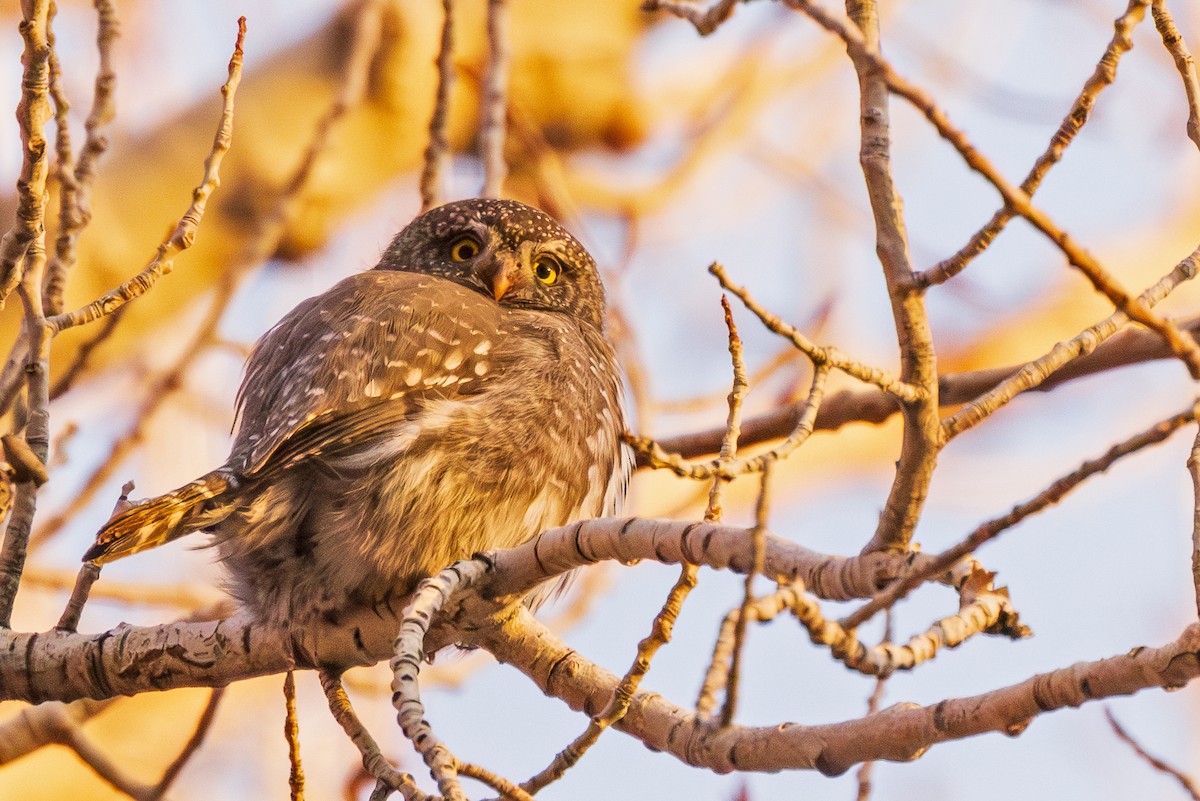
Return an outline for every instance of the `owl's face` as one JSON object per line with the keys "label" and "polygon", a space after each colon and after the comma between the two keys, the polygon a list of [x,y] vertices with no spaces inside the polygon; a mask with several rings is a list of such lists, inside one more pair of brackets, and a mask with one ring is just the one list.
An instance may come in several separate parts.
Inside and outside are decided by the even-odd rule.
{"label": "owl's face", "polygon": [[489,296],[502,306],[565,313],[603,328],[604,295],[595,262],[580,243],[553,219],[537,209],[512,200],[474,199],[450,203],[433,209],[415,219],[389,244],[377,268],[437,275]]}

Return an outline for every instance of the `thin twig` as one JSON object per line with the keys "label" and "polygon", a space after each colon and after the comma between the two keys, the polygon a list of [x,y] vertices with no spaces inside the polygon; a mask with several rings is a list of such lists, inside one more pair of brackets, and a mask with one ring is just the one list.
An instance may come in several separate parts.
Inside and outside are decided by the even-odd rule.
{"label": "thin twig", "polygon": [[216,713],[225,693],[225,688],[219,687],[213,689],[191,736],[174,760],[164,771],[163,775],[153,790],[153,799],[162,799],[187,763],[198,751],[211,729]]}
{"label": "thin twig", "polygon": [[861,607],[841,620],[841,626],[850,630],[862,625],[880,610],[892,607],[898,601],[930,578],[941,573],[987,542],[1026,518],[1058,502],[1087,479],[1104,472],[1119,460],[1144,448],[1164,441],[1176,430],[1197,418],[1200,408],[1200,402],[1111,447],[1099,457],[1086,461],[1074,470],[1058,479],[1031,499],[1016,505],[1009,513],[983,523],[962,541],[898,578]]}
{"label": "thin twig", "polygon": [[429,797],[418,789],[411,775],[398,771],[383,755],[376,741],[358,717],[346,693],[339,675],[323,669],[319,675],[331,713],[360,752],[364,771],[378,782],[384,784],[389,790],[401,793],[409,801],[423,801]]}
{"label": "thin twig", "polygon": [[285,720],[283,730],[288,747],[289,763],[290,768],[288,782],[291,801],[304,801],[304,777],[300,754],[299,725],[296,710],[295,682],[293,670],[288,670],[286,674],[283,689],[285,701]]}
{"label": "thin twig", "polygon": [[[598,740],[601,734],[624,717],[657,651],[671,639],[673,628],[686,598],[697,583],[698,565],[684,563],[678,578],[653,621],[650,633],[639,642],[635,659],[624,675],[603,711],[593,717],[584,731],[556,755],[547,767],[521,784],[522,789],[534,794],[563,776]],[[728,396],[729,412],[720,457],[721,462],[735,459],[743,399],[748,391],[741,339],[734,323],[728,299],[722,294],[721,303],[728,332],[728,343],[733,372],[732,387]],[[721,514],[720,495],[727,478],[714,475],[704,519],[708,521],[719,521]]]}
{"label": "thin twig", "polygon": [[[668,451],[662,444],[646,437],[627,435],[626,440],[635,451],[642,465],[657,469],[668,469],[683,477],[697,479],[722,478],[729,481],[736,476],[763,471],[769,465],[786,458],[804,443],[813,432],[825,395],[825,389],[830,369],[828,365],[820,365],[815,369],[808,394],[800,405],[790,431],[778,446],[751,457],[736,457],[727,461],[719,457],[705,461],[687,461],[680,453]],[[757,436],[752,441],[761,441],[761,437]]]}
{"label": "thin twig", "polygon": [[109,339],[124,316],[126,307],[122,307],[112,314],[104,317],[103,321],[77,349],[71,363],[60,375],[50,389],[50,399],[54,400],[66,393],[87,368],[89,362],[95,351]]}
{"label": "thin twig", "polygon": [[43,705],[39,710],[44,708],[49,712],[39,722],[47,732],[47,740],[67,747],[94,773],[118,791],[137,801],[155,801],[154,788],[129,775],[103,752],[86,734],[65,705],[54,707]]}
{"label": "thin twig", "polygon": [[[606,208],[622,216],[648,216],[670,205],[693,184],[696,175],[721,158],[724,151],[744,149],[746,132],[755,128],[756,114],[802,83],[811,82],[813,75],[828,71],[840,53],[825,42],[804,51],[802,59],[792,66],[781,68],[771,56],[779,39],[789,28],[772,20],[761,28],[759,34],[748,38],[738,55],[730,60],[730,68],[712,79],[709,90],[698,94],[685,124],[679,126],[687,132],[686,143],[681,143],[679,155],[650,181],[630,189],[629,181],[614,182],[573,169],[564,175],[559,161],[556,171],[578,197],[582,197],[589,206]],[[653,105],[660,108],[679,106],[678,92],[672,91],[657,98]],[[519,114],[516,119],[528,119],[529,114]],[[528,131],[533,130],[528,123],[521,127]]]}
{"label": "thin twig", "polygon": [[[50,0],[47,18],[46,37],[49,49],[49,67],[48,90],[54,109],[55,137],[55,159],[53,174],[59,190],[59,215],[58,224],[61,231],[70,225],[70,217],[75,205],[74,200],[78,187],[73,171],[75,159],[71,142],[69,119],[70,104],[63,86],[61,63],[58,56],[54,22],[57,15],[57,4]],[[47,270],[43,289],[44,303],[43,314],[53,314],[48,308],[53,305],[50,288],[55,282],[51,277],[61,270],[60,257],[62,240],[60,236],[56,243],[55,253]],[[61,296],[64,281],[59,281],[56,293]]]}
{"label": "thin twig", "polygon": [[[89,598],[125,604],[172,607],[188,611],[215,604],[227,596],[215,587],[201,584],[155,584],[133,581],[122,581],[106,577],[105,581],[97,583],[90,588]],[[72,591],[79,573],[30,564],[23,573],[23,584],[29,588],[39,588],[49,591]]]}
{"label": "thin twig", "polygon": [[754,526],[750,532],[753,542],[753,566],[745,575],[743,600],[733,628],[733,645],[726,687],[725,700],[721,710],[720,725],[725,728],[732,724],[736,709],[738,690],[741,674],[741,663],[748,622],[750,618],[750,609],[755,599],[753,588],[755,578],[762,572],[765,555],[765,533],[768,522],[768,502],[770,471],[769,465],[762,472]]}
{"label": "thin twig", "polygon": [[842,38],[852,56],[868,64],[873,74],[885,81],[889,90],[907,100],[925,115],[941,136],[954,146],[968,167],[984,176],[1002,196],[1006,204],[1054,243],[1072,266],[1083,274],[1097,292],[1104,295],[1118,309],[1159,334],[1188,368],[1193,378],[1200,379],[1200,345],[1188,334],[1182,333],[1169,321],[1157,315],[1126,291],[1100,262],[1033,204],[1028,194],[1010,183],[969,141],[963,132],[951,124],[947,115],[928,95],[895,71],[863,37],[811,0],[784,0],[785,4],[804,13],[824,28]]}
{"label": "thin twig", "polygon": [[[868,801],[872,788],[871,776],[875,762],[871,759],[862,763],[856,773],[857,789],[856,801]],[[875,714],[879,709],[883,699],[888,676],[881,675],[876,677],[873,691],[868,700],[867,709],[867,716]],[[883,638],[883,643],[890,643],[893,637],[892,627],[893,623],[893,616],[890,608],[886,614],[885,630]]]}
{"label": "thin twig", "polygon": [[737,296],[747,308],[758,317],[765,327],[788,340],[818,366],[827,365],[861,381],[878,387],[904,402],[912,403],[921,401],[926,393],[919,387],[900,380],[880,368],[871,367],[851,359],[832,346],[819,346],[812,342],[798,330],[764,308],[742,287],[732,283],[722,265],[714,262],[709,268],[709,272],[716,277],[724,289]]}
{"label": "thin twig", "polygon": [[788,607],[789,590],[781,589],[771,594],[757,599],[748,607],[744,605],[731,610],[722,621],[696,703],[696,716],[704,720],[710,720],[717,705],[716,695],[729,686],[730,669],[735,643],[734,633],[740,618],[744,616],[755,622],[766,622],[774,619]]}
{"label": "thin twig", "polygon": [[458,771],[462,775],[483,783],[500,793],[504,801],[533,801],[533,795],[526,791],[522,787],[491,771],[476,764],[459,760],[458,765]]}
{"label": "thin twig", "polygon": [[433,616],[442,609],[450,595],[468,590],[486,575],[487,566],[481,559],[457,563],[420,583],[414,592],[405,613],[389,666],[393,672],[392,703],[397,712],[397,720],[404,734],[421,756],[445,801],[466,801],[457,773],[457,759],[435,733],[425,717],[425,707],[421,700],[419,678],[421,667],[425,660],[425,641]]}
{"label": "thin twig", "polygon": [[257,229],[244,240],[245,244],[219,282],[207,313],[185,350],[151,388],[140,407],[130,430],[113,444],[108,457],[92,473],[67,509],[48,520],[34,536],[34,545],[40,544],[53,535],[100,489],[122,459],[141,440],[147,420],[181,384],[187,370],[199,354],[220,341],[217,331],[227,305],[251,268],[259,264],[276,250],[285,230],[298,211],[298,199],[327,148],[335,127],[352,107],[360,103],[365,92],[372,62],[379,46],[381,32],[382,4],[377,1],[364,4],[359,11],[345,65],[346,78],[338,94],[314,128],[313,137],[270,212],[259,217]]}
{"label": "thin twig", "polygon": [[1155,769],[1176,779],[1182,787],[1194,801],[1200,801],[1200,791],[1193,780],[1184,773],[1160,759],[1149,754],[1121,725],[1115,717],[1110,707],[1106,705],[1103,710],[1111,727],[1118,738],[1129,746],[1137,755]]}
{"label": "thin twig", "polygon": [[484,180],[480,196],[494,198],[501,195],[507,170],[505,159],[505,138],[508,100],[507,95],[510,66],[510,59],[506,0],[487,0],[487,38],[489,49],[489,56],[481,94],[480,138],[484,171]]}
{"label": "thin twig", "polygon": [[0,628],[10,628],[13,608],[27,557],[31,530],[36,512],[38,489],[46,478],[45,467],[49,449],[49,396],[48,380],[51,333],[43,313],[41,289],[45,265],[44,230],[30,243],[25,255],[25,268],[18,289],[24,312],[23,324],[28,346],[25,374],[27,412],[23,443],[16,437],[4,440],[5,452],[14,467],[21,468],[20,463],[12,457],[15,452],[23,454],[29,466],[18,475],[12,511],[0,550]]}
{"label": "thin twig", "polygon": [[[1043,356],[1027,363],[1009,377],[944,420],[941,425],[946,439],[950,439],[978,424],[1018,395],[1043,383],[1059,370],[1080,357],[1091,353],[1104,342],[1115,335],[1127,321],[1127,316],[1119,311],[1103,320],[1087,328],[1071,339],[1057,344]],[[1148,307],[1154,306],[1181,283],[1192,278],[1200,267],[1200,248],[1198,248],[1139,296],[1139,301]]]}
{"label": "thin twig", "polygon": [[[728,348],[731,360],[733,376],[731,389],[728,398],[728,412],[726,424],[726,432],[722,442],[719,459],[722,463],[732,462],[736,457],[740,434],[743,402],[749,390],[749,385],[744,362],[742,342],[733,318],[731,307],[724,293],[721,298],[724,319],[728,333]],[[722,516],[720,498],[723,487],[730,479],[718,474],[713,476],[712,483],[704,519],[709,522],[719,522]]]}
{"label": "thin twig", "polygon": [[183,390],[185,376],[200,354],[206,351],[236,290],[239,272],[235,270],[225,274],[219,282],[203,319],[182,352],[167,370],[150,383],[142,400],[135,411],[131,427],[113,441],[107,454],[90,473],[65,507],[43,520],[32,536],[31,547],[38,548],[62,531],[66,524],[102,490],[106,487],[110,478],[123,465],[123,460],[142,443],[149,421],[172,397]]}
{"label": "thin twig", "polygon": [[[1100,325],[1116,324],[1112,334],[1100,336],[1100,344],[1093,352],[1085,348],[1075,357],[1038,382],[1018,390],[1014,395],[1029,391],[1047,392],[1069,381],[1119,368],[1172,357],[1171,352],[1157,335],[1138,327],[1120,327],[1128,321],[1118,312]],[[881,424],[897,414],[900,408],[894,398],[877,389],[859,391],[841,390],[824,401],[814,423],[815,431],[833,431],[853,422]],[[939,402],[943,408],[969,404],[1013,377],[1026,365],[1017,365],[944,374],[939,379]],[[650,467],[654,459],[693,459],[718,452],[724,431],[720,426],[665,438],[653,443],[645,439],[647,446],[635,445],[638,468]],[[743,422],[741,442],[748,445],[783,439],[795,429],[797,420],[806,408],[806,400],[782,405],[748,418]],[[1194,318],[1181,323],[1194,332],[1200,330],[1200,319]],[[1187,260],[1188,270],[1195,271],[1199,250]],[[1174,279],[1168,276],[1167,283],[1174,287]]]}
{"label": "thin twig", "polygon": [[1164,45],[1173,58],[1183,83],[1189,112],[1186,128],[1189,137],[1200,149],[1200,78],[1197,74],[1196,63],[1182,35],[1177,28],[1164,0],[1154,0],[1152,7],[1153,18]]}
{"label": "thin twig", "polygon": [[21,60],[23,67],[21,96],[16,113],[21,138],[23,159],[17,182],[18,203],[15,223],[0,239],[0,306],[20,283],[24,272],[22,264],[33,242],[43,236],[49,156],[43,128],[52,115],[49,101],[50,49],[47,38],[49,0],[22,0],[23,17],[19,27],[24,44]]}
{"label": "thin twig", "polygon": [[887,676],[898,671],[909,671],[935,658],[942,649],[956,647],[970,638],[983,633],[1004,635],[1016,639],[1030,636],[1031,631],[1021,624],[1005,589],[993,587],[991,574],[976,566],[966,577],[960,590],[960,605],[957,613],[934,621],[927,630],[911,637],[901,645],[885,641],[873,647],[866,646],[859,639],[856,631],[826,617],[816,599],[807,592],[801,581],[782,587],[778,597],[771,597],[771,602],[784,605],[806,629],[812,643],[829,649],[831,656],[850,669],[866,675]]}
{"label": "thin twig", "polygon": [[[76,632],[83,609],[89,599],[92,587],[100,576],[101,566],[92,561],[87,561],[81,565],[67,604],[56,627],[58,631]],[[122,491],[115,505],[114,514],[128,504],[128,495],[133,487],[132,482],[127,482]]]}
{"label": "thin twig", "polygon": [[716,31],[732,14],[735,5],[745,0],[716,0],[708,9],[703,9],[695,2],[680,2],[676,0],[644,0],[641,6],[643,11],[664,11],[687,21],[692,24],[701,36],[706,36]]}
{"label": "thin twig", "polygon": [[1191,568],[1197,613],[1200,617],[1200,431],[1198,431],[1187,462],[1187,466],[1192,479],[1194,492]]}
{"label": "thin twig", "polygon": [[[652,410],[654,414],[688,414],[702,412],[725,402],[727,393],[723,391],[715,391],[686,397],[647,399],[647,411]],[[800,363],[806,361],[805,357],[792,346],[784,346],[747,376],[754,386],[765,383],[773,377],[794,367],[798,373]],[[638,414],[639,419],[647,419],[650,415]],[[798,397],[792,397],[788,400],[795,401]]]}
{"label": "thin twig", "polygon": [[435,103],[429,125],[429,141],[424,154],[424,164],[420,180],[420,189],[423,212],[442,204],[445,191],[445,178],[449,165],[450,155],[447,131],[450,96],[455,80],[453,57],[453,18],[454,0],[442,0],[443,12],[443,24],[436,63],[438,75]]}
{"label": "thin twig", "polygon": [[119,27],[114,4],[109,0],[96,0],[95,5],[98,19],[97,42],[99,65],[94,85],[92,107],[85,123],[86,138],[77,162],[72,164],[66,119],[69,106],[61,92],[55,93],[58,142],[56,148],[58,155],[56,170],[60,194],[59,229],[55,244],[55,253],[48,266],[45,281],[45,314],[50,317],[63,311],[67,274],[76,261],[76,243],[79,235],[91,220],[90,189],[96,174],[96,164],[109,145],[103,131],[115,115],[115,96],[116,76],[112,59],[114,44],[119,35]]}
{"label": "thin twig", "polygon": [[648,671],[651,661],[660,647],[670,641],[675,623],[685,598],[695,586],[698,569],[695,565],[687,564],[682,567],[680,575],[653,621],[650,633],[639,642],[635,659],[615,689],[605,709],[590,721],[585,731],[558,753],[547,767],[519,785],[527,793],[534,794],[563,776],[596,743],[603,732],[624,717],[642,680]]}
{"label": "thin twig", "polygon": [[[1117,64],[1122,56],[1133,47],[1132,34],[1134,29],[1144,18],[1148,0],[1131,0],[1126,10],[1114,23],[1115,32],[1093,73],[1088,79],[1044,151],[1038,158],[1020,185],[1020,190],[1032,197],[1047,173],[1060,159],[1088,119],[1100,93],[1115,81]],[[997,211],[987,223],[972,235],[967,243],[959,251],[925,271],[917,273],[913,279],[917,286],[924,287],[942,283],[956,275],[988,247],[1016,214],[1010,205],[1005,205]]]}
{"label": "thin twig", "polygon": [[809,632],[811,641],[830,649],[833,656],[852,669],[868,675],[885,676],[899,670],[910,670],[934,657],[942,647],[953,647],[982,632],[1018,637],[1028,636],[1029,630],[1022,626],[1004,591],[995,589],[991,583],[991,575],[971,559],[955,567],[955,575],[947,574],[940,579],[960,591],[960,614],[937,621],[927,630],[899,646],[892,645],[890,631],[878,647],[865,648],[853,633],[826,619],[815,599],[811,598],[802,580],[783,585],[774,593],[755,600],[749,607],[732,609],[723,620],[696,704],[696,716],[703,720],[711,719],[717,693],[730,684],[730,666],[735,643],[734,630],[743,615],[748,622],[769,622],[785,611],[791,611]]}
{"label": "thin twig", "polygon": [[219,126],[211,149],[205,160],[205,171],[201,182],[193,192],[192,202],[172,232],[158,247],[156,254],[140,273],[98,299],[69,313],[65,312],[50,317],[49,321],[55,332],[94,321],[114,312],[126,303],[143,295],[150,290],[160,277],[171,271],[174,256],[190,247],[194,243],[209,197],[219,184],[219,167],[231,144],[235,93],[241,79],[243,59],[242,47],[246,30],[245,17],[238,20],[238,31],[233,54],[229,63],[227,80],[221,88],[223,104]]}
{"label": "thin twig", "polygon": [[83,608],[88,599],[91,588],[100,575],[100,566],[92,562],[85,562],[80,568],[72,592],[65,609],[55,627],[58,631],[76,632]]}

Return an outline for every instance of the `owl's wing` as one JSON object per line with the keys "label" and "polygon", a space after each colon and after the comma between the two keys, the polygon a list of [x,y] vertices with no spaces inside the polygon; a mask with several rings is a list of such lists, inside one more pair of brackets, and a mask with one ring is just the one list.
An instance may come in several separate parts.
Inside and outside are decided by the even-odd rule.
{"label": "owl's wing", "polygon": [[349,276],[325,293],[301,303],[259,341],[251,355],[237,402],[237,432],[230,467],[243,475],[254,475],[269,463],[279,467],[319,454],[328,454],[388,430],[416,415],[432,401],[478,393],[498,368],[494,344],[500,333],[502,311],[488,298],[444,279],[415,273],[377,270]]}

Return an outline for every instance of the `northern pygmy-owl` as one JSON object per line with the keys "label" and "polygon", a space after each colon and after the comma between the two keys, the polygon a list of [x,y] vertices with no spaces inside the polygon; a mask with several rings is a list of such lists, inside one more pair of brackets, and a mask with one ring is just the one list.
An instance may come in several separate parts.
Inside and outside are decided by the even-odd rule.
{"label": "northern pygmy-owl", "polygon": [[403,598],[422,577],[481,550],[519,545],[547,528],[616,512],[625,494],[631,459],[621,440],[624,424],[619,374],[604,329],[605,297],[594,261],[574,237],[544,213],[515,201],[469,200],[444,205],[418,217],[391,242],[375,269],[346,278],[324,293],[300,303],[255,345],[238,395],[236,437],[226,464],[173,492],[137,503],[113,516],[84,558],[104,563],[203,529],[209,531],[231,577],[231,592],[259,619],[276,625],[337,616],[339,610]]}

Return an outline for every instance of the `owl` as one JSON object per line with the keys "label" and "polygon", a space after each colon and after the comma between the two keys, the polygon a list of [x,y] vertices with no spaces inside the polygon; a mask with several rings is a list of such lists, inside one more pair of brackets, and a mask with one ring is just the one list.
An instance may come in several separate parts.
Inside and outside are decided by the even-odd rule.
{"label": "owl", "polygon": [[281,626],[336,619],[346,609],[403,601],[419,580],[479,551],[520,545],[545,529],[618,511],[626,491],[632,460],[621,439],[625,426],[619,371],[605,329],[605,297],[595,262],[575,238],[549,216],[518,201],[479,199],[449,203],[419,216],[389,244],[375,268],[347,278],[292,310],[254,346],[238,396],[234,443],[226,464],[175,491],[131,505],[108,521],[83,559],[105,563],[201,530],[207,531],[229,575],[231,593],[261,622]]}

